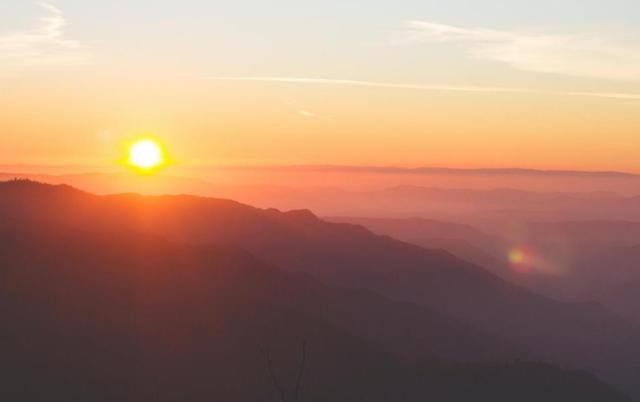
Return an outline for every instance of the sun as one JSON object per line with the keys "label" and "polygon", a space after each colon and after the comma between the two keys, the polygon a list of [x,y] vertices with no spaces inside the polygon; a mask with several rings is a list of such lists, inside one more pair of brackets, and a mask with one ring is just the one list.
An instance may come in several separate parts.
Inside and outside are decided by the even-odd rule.
{"label": "sun", "polygon": [[127,161],[129,165],[143,172],[149,172],[157,169],[165,165],[166,161],[165,151],[159,142],[153,139],[147,138],[135,141],[128,147],[128,159]]}

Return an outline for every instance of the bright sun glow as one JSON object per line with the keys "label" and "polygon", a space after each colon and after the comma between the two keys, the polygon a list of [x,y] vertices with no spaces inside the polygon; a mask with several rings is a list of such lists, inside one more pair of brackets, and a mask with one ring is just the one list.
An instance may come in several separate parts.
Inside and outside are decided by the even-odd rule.
{"label": "bright sun glow", "polygon": [[137,141],[130,146],[129,149],[128,163],[132,166],[145,171],[149,171],[161,167],[165,162],[165,154],[161,145],[156,141],[152,139],[143,139]]}

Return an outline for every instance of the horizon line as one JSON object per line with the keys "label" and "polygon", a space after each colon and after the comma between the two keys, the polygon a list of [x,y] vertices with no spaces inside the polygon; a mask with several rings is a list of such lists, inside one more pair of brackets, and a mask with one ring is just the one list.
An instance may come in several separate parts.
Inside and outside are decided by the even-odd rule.
{"label": "horizon line", "polygon": [[[486,175],[506,175],[563,176],[590,177],[588,176],[619,178],[640,178],[640,173],[628,171],[610,170],[555,169],[511,167],[474,167],[470,168],[464,167],[428,166],[407,167],[388,165],[352,165],[330,164],[286,164],[278,165],[274,164],[250,165],[193,165],[188,169],[258,170],[286,171],[297,170],[308,172],[347,173],[380,174],[447,174]],[[70,175],[99,174],[114,174],[118,172],[96,171],[95,167],[78,165],[34,164],[0,164],[0,175],[23,174],[34,174],[59,176]],[[21,172],[12,170],[16,168],[33,169],[83,169],[75,172],[61,173],[33,172]],[[87,172],[84,169],[93,169]]]}
{"label": "horizon line", "polygon": [[236,169],[243,169],[247,170],[254,169],[281,170],[301,169],[306,171],[345,172],[376,173],[419,174],[490,174],[511,175],[524,174],[522,175],[575,176],[606,176],[636,178],[640,178],[640,173],[626,171],[610,170],[553,169],[512,167],[496,168],[489,168],[483,167],[473,168],[469,168],[438,166],[426,166],[410,167],[367,165],[312,164],[293,164],[289,165],[208,165],[207,168]]}

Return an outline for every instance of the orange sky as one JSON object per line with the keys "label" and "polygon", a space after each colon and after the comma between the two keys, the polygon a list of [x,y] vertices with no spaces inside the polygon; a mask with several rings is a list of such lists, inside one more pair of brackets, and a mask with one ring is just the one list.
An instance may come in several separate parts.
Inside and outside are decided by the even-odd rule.
{"label": "orange sky", "polygon": [[[178,35],[192,16],[164,28],[163,35],[176,34],[172,41],[153,40],[154,20],[135,29],[122,23],[146,47],[128,46],[116,32],[119,25],[110,20],[105,32],[88,29],[80,7],[64,1],[56,5],[22,8],[24,23],[0,34],[0,91],[0,164],[52,164],[115,168],[122,157],[121,143],[150,133],[162,139],[178,166],[216,165],[311,164],[477,167],[514,167],[556,169],[617,170],[640,172],[640,94],[640,87],[633,78],[635,65],[619,67],[586,59],[601,50],[597,41],[523,33],[514,28],[485,29],[421,22],[387,21],[397,29],[377,27],[370,43],[347,33],[344,43],[334,37],[326,38],[326,57],[309,68],[304,57],[321,57],[301,48],[297,54],[283,51],[295,43],[273,43],[257,50],[250,37],[217,36],[209,53]],[[534,57],[536,61],[511,59],[514,49]],[[557,42],[571,47],[571,56],[563,60]],[[411,39],[397,40],[404,28],[413,31]],[[199,7],[189,2],[184,11],[195,13]],[[623,51],[612,44],[608,52]],[[303,38],[291,38],[298,45]]]}
{"label": "orange sky", "polygon": [[87,88],[74,82],[50,82],[39,87],[15,92],[0,113],[1,132],[12,134],[0,136],[4,163],[37,163],[107,165],[121,158],[119,143],[151,132],[160,138],[181,164],[343,164],[417,166],[504,167],[510,166],[573,169],[605,169],[638,171],[637,156],[640,150],[640,103],[555,95],[463,93],[447,93],[399,89],[299,86],[258,83],[203,83],[184,88],[151,88],[140,83],[110,91],[100,88]]}

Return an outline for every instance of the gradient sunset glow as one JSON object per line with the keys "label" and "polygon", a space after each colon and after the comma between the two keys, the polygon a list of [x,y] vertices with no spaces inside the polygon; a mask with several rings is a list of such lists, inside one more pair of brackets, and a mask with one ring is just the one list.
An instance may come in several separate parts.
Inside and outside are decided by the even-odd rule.
{"label": "gradient sunset glow", "polygon": [[[413,166],[506,167],[640,171],[637,161],[640,144],[640,64],[638,60],[640,32],[630,17],[638,6],[569,1],[508,4],[495,0],[469,4],[460,0],[443,3],[408,1],[398,8],[389,3],[370,8],[359,2],[286,3],[287,13],[276,13],[257,0],[225,5],[201,1],[92,3],[63,0],[49,3],[9,0],[0,19],[1,132],[0,146],[6,153],[5,163],[75,165],[112,167],[118,143],[140,131],[160,134],[186,165],[332,164]],[[553,7],[553,21],[544,10]],[[248,29],[237,30],[238,20]]]}

